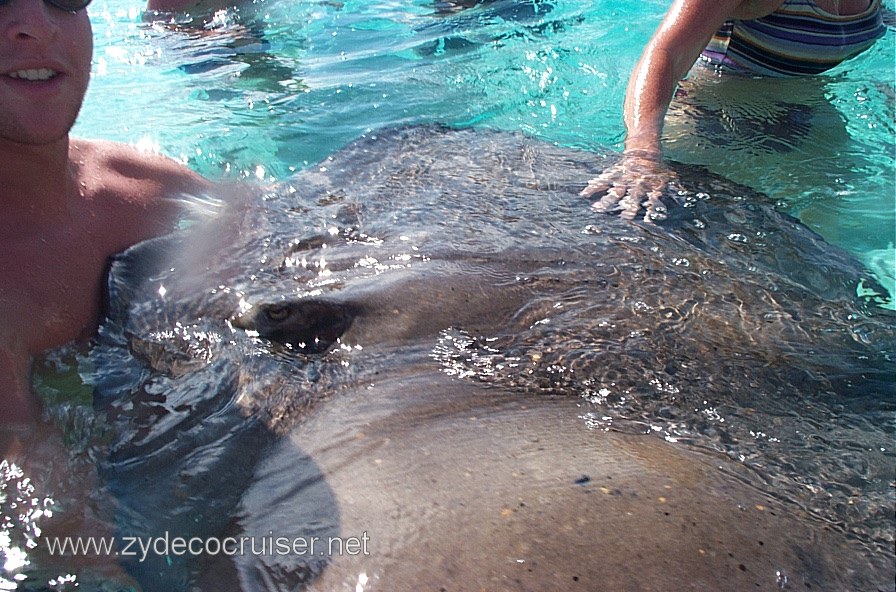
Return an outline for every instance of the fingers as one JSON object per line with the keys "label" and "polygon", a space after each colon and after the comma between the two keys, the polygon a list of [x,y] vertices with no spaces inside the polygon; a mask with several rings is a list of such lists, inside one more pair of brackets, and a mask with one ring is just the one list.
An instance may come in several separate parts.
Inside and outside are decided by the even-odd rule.
{"label": "fingers", "polygon": [[596,194],[606,193],[613,185],[601,177],[597,177],[590,180],[585,188],[579,193],[583,197],[590,197]]}
{"label": "fingers", "polygon": [[637,187],[630,187],[623,185],[613,185],[606,190],[600,199],[592,203],[592,209],[598,212],[606,213],[618,211],[621,216],[627,219],[633,219],[638,215],[644,196],[643,192],[639,191]]}
{"label": "fingers", "polygon": [[647,162],[634,158],[609,168],[597,177],[590,180],[580,195],[587,198],[601,197],[590,205],[594,211],[606,213],[617,213],[625,219],[634,220],[644,210],[644,222],[651,223],[667,219],[669,211],[661,199],[665,191],[677,192],[677,177],[674,172],[653,161]]}
{"label": "fingers", "polygon": [[637,192],[629,191],[619,202],[619,207],[621,208],[620,215],[623,219],[633,220],[638,214],[641,208],[642,196]]}
{"label": "fingers", "polygon": [[615,210],[620,202],[626,195],[625,188],[614,187],[608,189],[602,198],[592,204],[592,208],[596,211],[601,212],[607,212]]}
{"label": "fingers", "polygon": [[647,198],[644,202],[645,211],[644,221],[648,223],[653,223],[666,220],[668,216],[668,212],[666,207],[661,200],[662,192],[658,190],[654,190],[648,193]]}
{"label": "fingers", "polygon": [[[618,212],[621,217],[628,220],[634,220],[644,210],[644,222],[653,223],[667,219],[669,211],[661,199],[663,192],[656,189],[649,190],[639,187],[630,187],[615,185],[607,189],[599,200],[593,202],[591,206],[594,211],[604,213]],[[597,193],[596,189],[593,193]]]}

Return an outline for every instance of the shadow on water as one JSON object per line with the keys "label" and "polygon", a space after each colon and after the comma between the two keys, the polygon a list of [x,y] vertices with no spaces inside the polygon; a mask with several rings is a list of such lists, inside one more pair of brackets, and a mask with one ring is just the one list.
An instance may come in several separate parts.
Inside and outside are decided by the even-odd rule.
{"label": "shadow on water", "polygon": [[[488,45],[505,41],[507,36],[541,35],[565,24],[547,20],[554,7],[552,2],[534,0],[522,2],[511,0],[471,0],[437,2],[433,3],[436,19],[415,28],[416,36],[424,40],[414,49],[418,55],[439,57],[448,54],[456,54],[474,50]],[[501,22],[512,23],[514,28],[497,35],[493,32],[484,34],[483,31],[494,31],[494,25]]]}
{"label": "shadow on water", "polygon": [[[249,6],[222,12],[209,21],[197,21],[187,16],[183,21],[162,19],[154,22],[154,26],[166,28],[173,33],[171,40],[182,39],[184,43],[174,45],[171,53],[177,58],[176,68],[185,74],[206,79],[225,78],[245,91],[259,91],[280,94],[286,86],[293,92],[309,89],[302,80],[299,63],[271,53],[270,35],[263,14]],[[513,0],[477,0],[468,2],[435,2],[432,15],[419,15],[420,22],[413,25],[414,36],[424,40],[414,48],[417,55],[430,57],[470,50],[501,40],[492,33],[484,33],[497,22],[508,22],[533,34],[561,25],[544,21],[553,9],[553,3],[535,0],[524,2]],[[237,95],[239,91],[227,93],[225,89],[214,89],[204,100],[226,100]],[[302,40],[291,39],[296,46],[303,47]],[[518,35],[520,31],[512,30],[501,35]],[[341,8],[334,5],[333,10],[339,12]]]}
{"label": "shadow on water", "polygon": [[235,201],[209,224],[136,246],[118,258],[110,273],[110,312],[89,355],[97,411],[107,416],[114,436],[101,471],[119,502],[118,530],[132,536],[253,537],[340,537],[370,546],[353,553],[171,556],[126,563],[145,589],[259,590],[308,589],[416,590],[425,585],[479,589],[500,578],[530,589],[549,589],[564,581],[590,589],[672,588],[686,580],[699,590],[788,589],[892,589],[892,448],[896,332],[893,315],[874,306],[875,283],[855,261],[770,205],[768,198],[694,167],[677,168],[684,191],[669,198],[670,219],[653,226],[592,213],[578,193],[581,180],[602,170],[615,155],[583,153],[500,132],[413,127],[372,133],[262,195]]}

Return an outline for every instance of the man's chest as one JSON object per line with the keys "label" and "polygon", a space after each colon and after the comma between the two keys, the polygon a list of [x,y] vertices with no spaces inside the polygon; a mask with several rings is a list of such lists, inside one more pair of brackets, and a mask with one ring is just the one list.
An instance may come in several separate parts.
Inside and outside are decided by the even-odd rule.
{"label": "man's chest", "polygon": [[0,320],[3,324],[2,332],[7,335],[14,335],[26,344],[30,353],[35,353],[60,345],[77,338],[92,330],[97,322],[100,306],[102,280],[107,258],[97,249],[90,246],[88,241],[69,236],[57,235],[46,239],[35,237],[26,241],[8,242],[3,245],[3,255],[0,261]]}

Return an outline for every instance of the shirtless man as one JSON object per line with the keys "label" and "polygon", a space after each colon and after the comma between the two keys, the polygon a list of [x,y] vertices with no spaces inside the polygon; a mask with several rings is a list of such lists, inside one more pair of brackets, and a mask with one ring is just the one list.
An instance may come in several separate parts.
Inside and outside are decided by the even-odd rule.
{"label": "shirtless man", "polygon": [[[627,132],[623,157],[620,162],[589,182],[581,195],[601,198],[592,205],[598,211],[621,210],[623,217],[634,218],[645,206],[648,219],[664,210],[659,195],[675,175],[663,165],[661,138],[664,119],[676,88],[698,59],[718,68],[723,75],[795,76],[820,73],[868,49],[884,32],[884,11],[879,0],[675,0],[642,54],[629,79],[624,106],[624,119]],[[764,21],[756,21],[765,17],[774,17]]]}
{"label": "shirtless man", "polygon": [[187,168],[164,156],[145,154],[125,145],[69,138],[69,132],[80,109],[90,74],[93,46],[91,25],[85,9],[90,0],[0,0],[0,233],[0,424],[32,424],[39,416],[39,406],[30,386],[30,359],[39,352],[91,334],[96,329],[99,318],[104,273],[110,256],[137,242],[171,229],[179,213],[177,197],[182,194],[204,192],[211,184]]}

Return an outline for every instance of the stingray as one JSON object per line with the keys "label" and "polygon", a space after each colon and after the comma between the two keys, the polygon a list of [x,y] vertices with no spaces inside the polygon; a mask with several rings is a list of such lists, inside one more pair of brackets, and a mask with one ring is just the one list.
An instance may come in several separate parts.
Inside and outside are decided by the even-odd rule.
{"label": "stingray", "polygon": [[[132,247],[112,263],[108,313],[91,354],[96,407],[116,429],[103,473],[121,502],[121,532],[272,536],[279,528],[319,538],[371,536],[372,553],[153,558],[128,564],[148,590],[194,585],[204,589],[416,589],[415,581],[467,590],[513,580],[522,589],[547,589],[561,577],[586,589],[611,581],[613,589],[670,588],[689,576],[699,589],[785,588],[796,581],[824,590],[892,586],[892,447],[896,332],[893,314],[875,305],[884,292],[855,260],[776,208],[768,197],[699,168],[675,164],[681,190],[665,196],[670,216],[654,225],[591,212],[578,193],[583,183],[615,161],[615,154],[582,152],[507,132],[418,126],[372,132],[276,187],[230,203],[213,221]],[[684,558],[671,547],[677,533],[691,554]]]}

